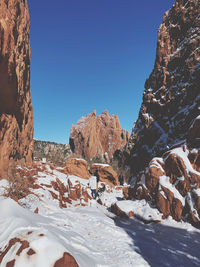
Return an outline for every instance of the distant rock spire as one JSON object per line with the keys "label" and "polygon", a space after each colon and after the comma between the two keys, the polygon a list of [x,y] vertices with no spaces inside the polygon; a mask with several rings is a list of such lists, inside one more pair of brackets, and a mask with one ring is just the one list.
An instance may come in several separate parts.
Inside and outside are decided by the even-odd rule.
{"label": "distant rock spire", "polygon": [[71,149],[74,153],[82,156],[89,159],[98,157],[103,158],[106,156],[109,158],[111,158],[116,150],[122,149],[127,142],[129,137],[129,132],[121,129],[119,119],[117,115],[110,116],[107,110],[98,116],[96,116],[96,111],[92,112],[85,117],[83,117],[79,120],[75,126],[72,126],[70,134],[70,141],[69,141]]}

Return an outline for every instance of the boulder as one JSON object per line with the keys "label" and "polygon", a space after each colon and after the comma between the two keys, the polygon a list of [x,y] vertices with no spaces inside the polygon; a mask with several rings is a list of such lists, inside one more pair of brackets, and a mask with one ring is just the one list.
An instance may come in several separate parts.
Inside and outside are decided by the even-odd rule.
{"label": "boulder", "polygon": [[111,205],[111,212],[112,212],[118,216],[122,218],[128,219],[130,217],[134,216],[134,213],[131,211],[127,213],[128,212],[126,212],[121,209],[120,208],[117,204],[118,203],[115,203]]}
{"label": "boulder", "polygon": [[100,179],[101,182],[105,182],[106,183],[112,187],[116,185],[118,185],[118,176],[117,174],[110,165],[106,164],[101,164],[95,163],[97,164],[92,164],[90,168],[90,171],[93,175],[97,169]]}
{"label": "boulder", "polygon": [[81,178],[88,179],[89,179],[90,175],[88,171],[89,167],[88,162],[82,159],[77,159],[73,158],[75,159],[70,159],[66,161],[64,170],[63,171],[65,174],[77,176]]}
{"label": "boulder", "polygon": [[20,0],[2,0],[0,6],[0,59],[0,112],[0,173],[4,172],[12,161],[17,161],[20,163],[32,164],[33,144],[33,111],[31,102],[30,87],[30,42],[29,35],[30,21],[27,0],[22,1]]}

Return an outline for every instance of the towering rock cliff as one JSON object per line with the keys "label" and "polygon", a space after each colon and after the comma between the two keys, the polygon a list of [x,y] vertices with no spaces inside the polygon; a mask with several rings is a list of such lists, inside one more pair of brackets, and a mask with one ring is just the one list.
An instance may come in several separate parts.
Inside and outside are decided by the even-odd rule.
{"label": "towering rock cliff", "polygon": [[177,0],[170,11],[166,12],[164,18],[163,23],[159,28],[156,59],[154,69],[145,84],[145,90],[143,96],[143,102],[140,110],[139,115],[126,148],[121,155],[121,164],[129,178],[134,177],[137,179],[132,179],[132,185],[129,189],[128,199],[134,198],[139,200],[144,199],[159,210],[163,214],[163,218],[171,216],[178,221],[188,221],[197,227],[200,227],[200,107],[200,2],[197,0]]}
{"label": "towering rock cliff", "polygon": [[119,119],[117,115],[110,116],[106,110],[98,116],[96,116],[96,111],[94,111],[85,117],[82,117],[75,126],[72,126],[70,136],[70,146],[73,153],[77,154],[89,159],[99,157],[104,157],[108,160],[112,157],[115,151],[119,149],[122,149],[127,142],[129,137],[129,132],[125,130],[122,130],[120,124]]}
{"label": "towering rock cliff", "polygon": [[0,170],[6,169],[11,160],[19,161],[29,163],[32,161],[33,142],[33,116],[30,91],[30,51],[29,28],[30,24],[27,0],[1,0],[0,3]]}
{"label": "towering rock cliff", "polygon": [[159,28],[156,57],[154,68],[150,76],[145,83],[145,90],[143,94],[143,100],[139,115],[132,132],[131,137],[121,158],[121,165],[130,171],[130,176],[135,175],[147,166],[150,160],[155,156],[160,156],[173,145],[184,140],[187,132],[192,122],[200,113],[200,2],[197,0],[177,0],[169,11],[165,13],[163,22]]}

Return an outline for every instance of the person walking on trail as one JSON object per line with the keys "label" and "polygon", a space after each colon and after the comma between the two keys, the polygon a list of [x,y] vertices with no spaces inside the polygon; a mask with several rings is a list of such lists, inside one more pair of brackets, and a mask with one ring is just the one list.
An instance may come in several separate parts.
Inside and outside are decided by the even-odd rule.
{"label": "person walking on trail", "polygon": [[123,186],[124,182],[124,179],[122,174],[120,174],[118,179],[119,179],[120,186]]}
{"label": "person walking on trail", "polygon": [[96,176],[97,183],[96,184],[96,195],[99,196],[98,192],[99,186],[100,177],[99,176],[98,170],[96,170],[94,174],[94,176]]}
{"label": "person walking on trail", "polygon": [[94,174],[95,177],[96,175],[97,180],[97,184],[100,180],[99,174],[97,169]]}
{"label": "person walking on trail", "polygon": [[97,193],[96,189],[97,185],[97,180],[96,176],[91,176],[89,180],[89,185],[91,189],[91,192],[93,199],[96,199]]}

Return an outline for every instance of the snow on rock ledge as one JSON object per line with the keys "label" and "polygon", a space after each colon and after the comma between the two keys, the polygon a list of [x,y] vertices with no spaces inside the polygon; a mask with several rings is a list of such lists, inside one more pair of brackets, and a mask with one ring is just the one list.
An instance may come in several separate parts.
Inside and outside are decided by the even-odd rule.
{"label": "snow on rock ledge", "polygon": [[136,200],[133,201],[129,200],[122,200],[124,201],[119,201],[112,205],[111,207],[111,211],[117,215],[121,217],[128,218],[133,216],[138,219],[144,222],[144,223],[159,222],[162,220],[162,215],[156,208],[152,208],[146,200],[140,200],[142,201]]}
{"label": "snow on rock ledge", "polygon": [[199,0],[176,0],[172,8],[164,14],[163,22],[159,29],[155,64],[152,72],[145,84],[145,89],[143,95],[143,99],[138,118],[135,124],[130,138],[120,161],[124,169],[130,167],[130,176],[136,175],[145,168],[153,157],[160,156],[168,150],[173,145],[185,139],[191,121],[197,117],[200,113],[199,107],[200,103],[199,85],[200,83],[200,52],[199,48],[200,34],[200,7]]}
{"label": "snow on rock ledge", "polygon": [[138,175],[135,185],[130,189],[128,198],[145,199],[156,205],[159,211],[163,213],[163,218],[166,218],[171,215],[176,221],[187,220],[197,227],[200,227],[200,153],[200,149],[195,140],[199,140],[200,136],[200,132],[196,130],[196,125],[199,124],[199,117],[197,117],[188,132],[188,136],[192,138],[193,142],[191,142],[191,138],[188,138],[189,142],[182,145],[178,145],[168,151],[160,158],[153,158],[146,169]]}

